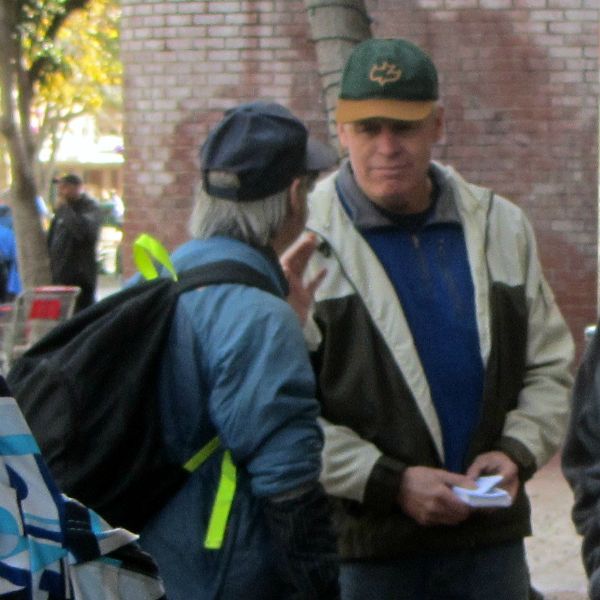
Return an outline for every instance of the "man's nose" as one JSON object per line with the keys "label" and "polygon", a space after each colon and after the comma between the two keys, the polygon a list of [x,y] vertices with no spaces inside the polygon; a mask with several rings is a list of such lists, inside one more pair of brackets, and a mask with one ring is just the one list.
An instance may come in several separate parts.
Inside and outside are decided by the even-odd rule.
{"label": "man's nose", "polygon": [[402,145],[400,137],[392,128],[384,126],[380,131],[377,142],[378,142],[377,147],[378,151],[385,154],[395,154],[402,150]]}

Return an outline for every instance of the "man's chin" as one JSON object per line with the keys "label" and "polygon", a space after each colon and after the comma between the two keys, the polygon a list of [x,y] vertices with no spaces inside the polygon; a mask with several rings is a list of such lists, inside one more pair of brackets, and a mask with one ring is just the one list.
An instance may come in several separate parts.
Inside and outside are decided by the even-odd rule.
{"label": "man's chin", "polygon": [[380,194],[375,197],[371,197],[371,201],[386,210],[397,213],[404,213],[408,211],[410,204],[406,197],[403,193],[396,191],[388,193]]}

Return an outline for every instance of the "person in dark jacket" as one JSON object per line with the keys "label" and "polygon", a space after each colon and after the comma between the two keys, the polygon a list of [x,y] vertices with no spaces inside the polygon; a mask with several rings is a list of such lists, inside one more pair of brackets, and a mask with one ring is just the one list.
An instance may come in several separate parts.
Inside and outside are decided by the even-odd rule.
{"label": "person in dark jacket", "polygon": [[55,213],[48,232],[48,243],[52,280],[53,284],[80,286],[81,291],[74,311],[80,310],[94,303],[97,278],[96,248],[101,222],[101,213],[98,203],[83,190],[83,181],[78,175],[68,174],[55,181],[58,186],[58,198]]}
{"label": "person in dark jacket", "polygon": [[16,241],[13,229],[0,224],[0,302],[12,302],[22,290],[22,285],[18,269]]}
{"label": "person in dark jacket", "polygon": [[594,335],[590,341],[578,370],[572,397],[572,410],[566,439],[561,458],[563,472],[574,493],[574,504],[572,508],[572,519],[577,531],[582,537],[582,559],[589,581],[589,597],[593,600],[600,600],[600,514],[598,510],[600,497],[600,337],[596,327]]}

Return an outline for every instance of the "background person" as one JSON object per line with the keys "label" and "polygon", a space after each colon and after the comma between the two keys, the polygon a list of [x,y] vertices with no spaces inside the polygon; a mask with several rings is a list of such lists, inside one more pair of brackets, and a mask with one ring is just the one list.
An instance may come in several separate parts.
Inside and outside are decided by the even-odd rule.
{"label": "background person", "polygon": [[0,303],[12,302],[22,290],[22,285],[18,269],[16,241],[13,229],[0,224]]}
{"label": "background person", "polygon": [[574,504],[572,510],[572,519],[577,531],[582,537],[582,554],[583,562],[589,581],[589,595],[592,600],[600,599],[600,514],[598,510],[600,497],[600,337],[597,332],[590,342],[578,370],[573,392],[571,417],[561,458],[563,472],[574,493]]}
{"label": "background person", "polygon": [[[334,502],[334,519],[339,539],[343,599],[526,599],[529,586],[523,539],[531,530],[524,482],[554,454],[564,436],[573,342],[540,267],[532,228],[520,209],[490,190],[466,182],[452,169],[432,161],[432,148],[443,136],[444,112],[439,102],[436,66],[422,50],[406,40],[371,39],[356,46],[345,67],[336,114],[339,139],[350,156],[337,172],[320,182],[311,196],[308,228],[318,236],[318,251],[312,259],[312,271],[328,270],[316,294],[311,337],[325,436],[322,482]],[[451,486],[472,487],[474,479],[485,474],[498,474],[513,500],[511,508],[491,510],[474,509],[458,499]]]}
{"label": "background person", "polygon": [[80,286],[81,291],[77,299],[75,312],[92,304],[95,300],[97,277],[96,249],[102,218],[98,203],[84,191],[82,178],[73,174],[68,174],[56,180],[58,191],[54,215],[48,233],[48,245],[52,280],[52,284]]}
{"label": "background person", "polygon": [[[233,108],[209,134],[201,155],[203,184],[196,197],[190,225],[191,239],[173,252],[172,260],[177,272],[224,259],[243,262],[266,276],[280,289],[280,297],[240,284],[213,285],[181,294],[160,368],[160,408],[164,434],[169,451],[182,464],[217,434],[223,447],[189,477],[185,485],[141,531],[141,545],[156,558],[170,600],[221,598],[235,600],[334,599],[339,597],[337,558],[326,497],[318,481],[323,438],[317,419],[319,407],[315,397],[315,383],[298,318],[285,299],[287,284],[276,257],[300,235],[306,222],[306,197],[316,171],[333,166],[336,156],[309,139],[305,126],[280,104],[256,102]],[[230,452],[238,473],[237,488],[221,549],[203,548],[225,448]]]}

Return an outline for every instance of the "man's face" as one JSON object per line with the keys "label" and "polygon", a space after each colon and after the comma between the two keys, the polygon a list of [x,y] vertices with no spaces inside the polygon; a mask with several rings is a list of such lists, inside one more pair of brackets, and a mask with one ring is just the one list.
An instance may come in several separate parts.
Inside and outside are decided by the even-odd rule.
{"label": "man's face", "polygon": [[370,200],[390,211],[401,213],[409,213],[418,212],[427,208],[430,185],[427,174],[433,145],[440,140],[443,130],[443,113],[441,107],[436,107],[430,115],[421,121],[398,121],[381,118],[375,118],[346,124],[338,125],[338,133],[342,146],[348,150],[353,172],[358,185]]}
{"label": "man's face", "polygon": [[61,199],[68,201],[77,199],[81,194],[81,187],[79,184],[75,184],[66,182],[59,182],[58,187],[58,194]]}

